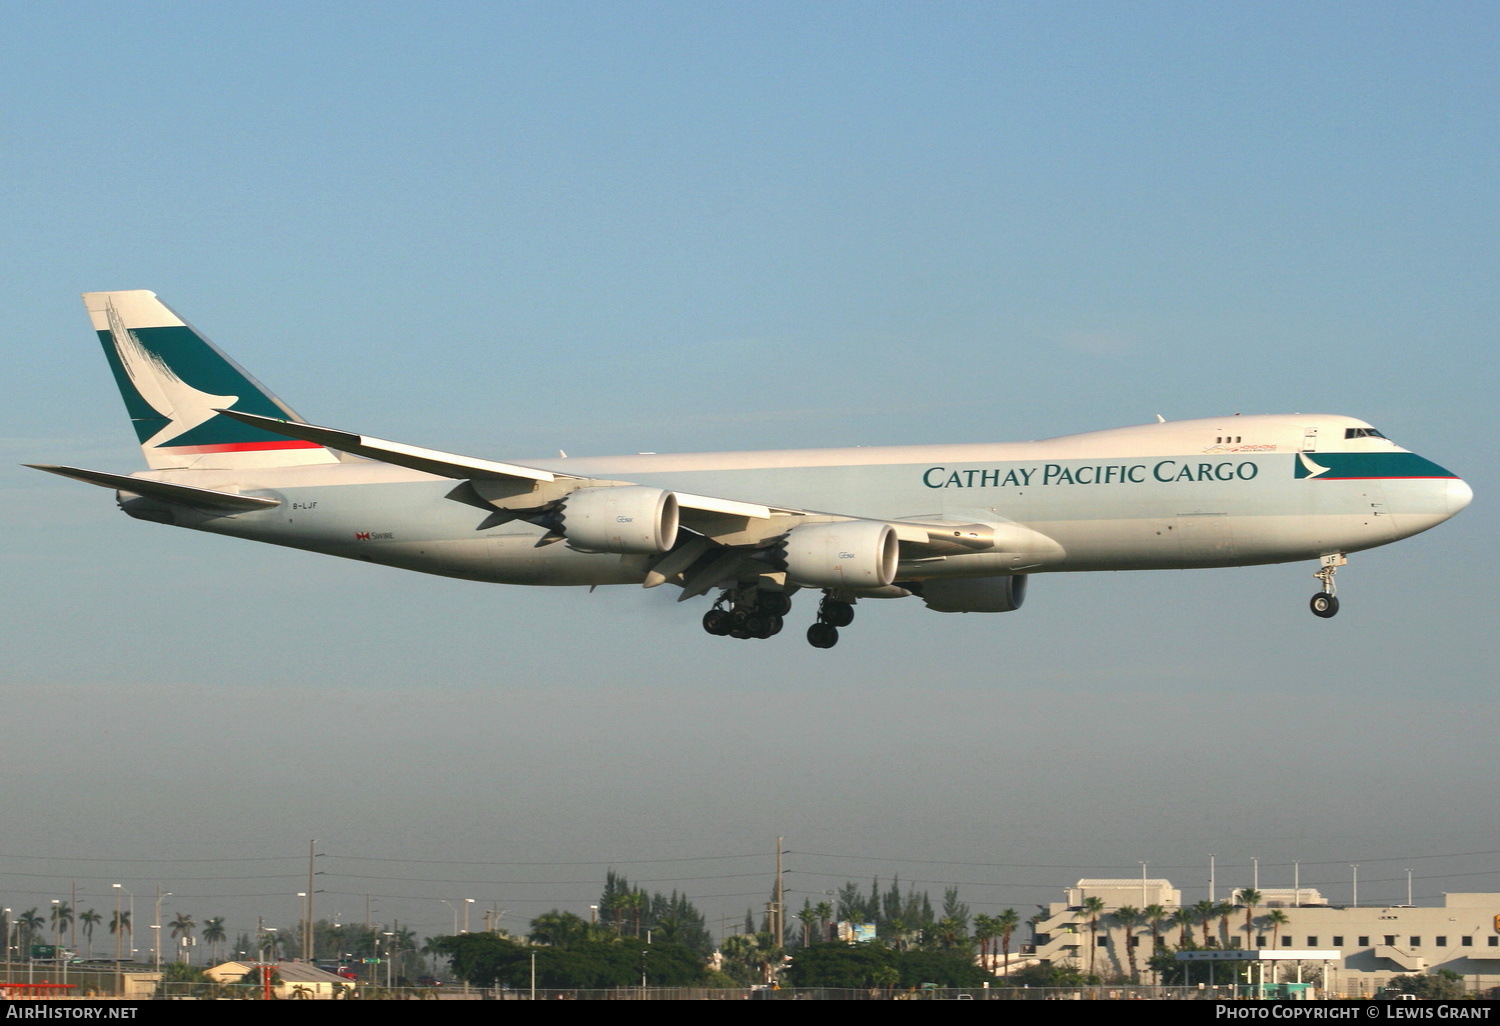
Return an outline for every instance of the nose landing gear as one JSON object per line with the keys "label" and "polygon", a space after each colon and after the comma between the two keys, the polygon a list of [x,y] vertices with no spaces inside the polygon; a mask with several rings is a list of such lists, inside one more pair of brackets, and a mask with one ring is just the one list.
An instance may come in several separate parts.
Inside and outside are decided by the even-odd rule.
{"label": "nose landing gear", "polygon": [[1310,601],[1310,607],[1314,615],[1324,618],[1330,618],[1336,615],[1339,609],[1339,601],[1337,597],[1334,576],[1338,567],[1346,565],[1348,560],[1340,553],[1322,556],[1320,562],[1320,570],[1314,573],[1314,577],[1322,583],[1322,591],[1314,595]]}

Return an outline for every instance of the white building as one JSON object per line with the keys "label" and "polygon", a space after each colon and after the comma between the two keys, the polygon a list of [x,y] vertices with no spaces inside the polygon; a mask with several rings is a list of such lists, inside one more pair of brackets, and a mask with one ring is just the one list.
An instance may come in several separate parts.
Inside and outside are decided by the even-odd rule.
{"label": "white building", "polygon": [[[1339,956],[1327,965],[1325,991],[1329,996],[1363,997],[1375,995],[1395,976],[1449,970],[1462,976],[1470,993],[1482,994],[1500,986],[1500,893],[1449,893],[1441,907],[1396,906],[1352,907],[1329,906],[1311,888],[1299,890],[1302,905],[1292,905],[1292,891],[1274,891],[1278,904],[1259,903],[1250,916],[1250,931],[1246,931],[1246,909],[1240,907],[1227,921],[1213,920],[1208,930],[1215,945],[1272,950],[1299,949],[1333,949]],[[1151,981],[1144,965],[1151,956],[1152,928],[1144,922],[1128,932],[1110,913],[1123,906],[1161,905],[1173,913],[1182,905],[1155,899],[1142,903],[1142,881],[1082,880],[1067,892],[1068,902],[1050,904],[1045,919],[1036,926],[1035,957],[1046,962],[1067,962],[1087,972],[1092,962],[1093,972],[1106,977],[1129,974],[1129,942],[1144,983]],[[1083,897],[1101,897],[1106,906],[1091,934],[1091,916],[1081,908]],[[1161,942],[1176,948],[1183,928],[1164,924],[1157,926]],[[1148,881],[1148,894],[1176,894],[1167,881]],[[1267,921],[1267,911],[1275,907],[1289,920],[1277,928]],[[1190,936],[1201,945],[1202,926],[1194,925]]]}

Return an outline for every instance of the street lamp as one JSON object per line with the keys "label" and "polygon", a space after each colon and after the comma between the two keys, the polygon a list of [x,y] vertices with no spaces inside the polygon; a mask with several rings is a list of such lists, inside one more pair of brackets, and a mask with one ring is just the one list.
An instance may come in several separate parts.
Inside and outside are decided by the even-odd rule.
{"label": "street lamp", "polygon": [[155,903],[154,922],[152,928],[155,932],[154,949],[154,965],[156,970],[160,972],[161,960],[161,905],[163,897],[172,896],[172,892],[158,892]]}

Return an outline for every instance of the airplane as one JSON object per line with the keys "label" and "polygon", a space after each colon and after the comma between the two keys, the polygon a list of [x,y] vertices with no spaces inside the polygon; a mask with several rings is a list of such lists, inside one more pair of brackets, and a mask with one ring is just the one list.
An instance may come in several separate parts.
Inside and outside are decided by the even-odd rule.
{"label": "airplane", "polygon": [[468,580],[542,586],[673,585],[682,601],[716,594],[701,624],[712,635],[749,639],[778,634],[799,590],[822,593],[807,639],[815,648],[833,648],[861,600],[914,597],[938,612],[1010,612],[1023,606],[1031,576],[1045,573],[1241,566],[1317,560],[1312,612],[1327,619],[1339,611],[1334,577],[1348,555],[1427,531],[1467,507],[1473,494],[1466,482],[1357,419],[1327,415],[1251,415],[1152,423],[1025,442],[549,458],[501,462],[424,448],[307,423],[148,290],[85,293],[84,302],[138,435],[148,470],[125,475],[54,465],[28,466],[116,491],[119,508],[134,518]]}

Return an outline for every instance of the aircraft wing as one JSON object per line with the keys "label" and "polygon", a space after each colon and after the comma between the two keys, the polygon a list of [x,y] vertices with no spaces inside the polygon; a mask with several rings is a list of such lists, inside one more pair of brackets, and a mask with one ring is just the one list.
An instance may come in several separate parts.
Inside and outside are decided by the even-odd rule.
{"label": "aircraft wing", "polygon": [[[493,504],[508,496],[507,505],[517,509],[515,485],[533,494],[533,507],[544,505],[579,487],[630,484],[549,471],[517,464],[492,461],[418,447],[337,429],[248,414],[228,409],[217,411],[235,420],[287,437],[313,442],[334,449],[439,476],[474,482],[479,495]],[[803,515],[803,511],[674,491],[679,506],[709,518],[769,519],[779,515]],[[540,489],[539,485],[562,485]]]}
{"label": "aircraft wing", "polygon": [[[857,521],[887,525],[894,535],[903,559],[920,559],[993,550],[1006,542],[1007,529],[1034,534],[1019,525],[887,520],[789,508],[673,491],[682,525],[701,537],[685,541],[664,553],[647,577],[647,588],[675,579],[684,585],[684,598],[705,592],[756,558],[753,551],[774,545],[797,526]],[[467,486],[449,497],[479,506],[529,516],[562,502],[581,489],[628,487],[630,482],[586,478],[512,463],[492,461],[418,447],[346,431],[224,409],[218,413],[263,430],[379,461],[465,482]],[[548,523],[544,516],[531,520],[541,525]]]}

